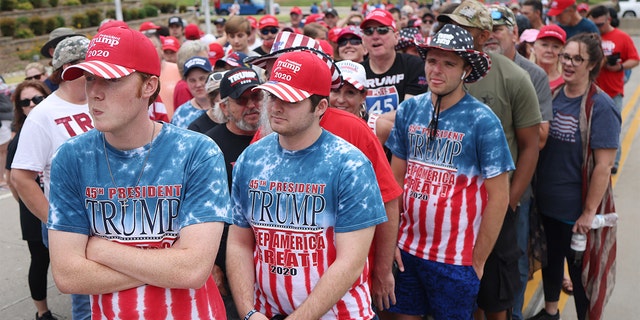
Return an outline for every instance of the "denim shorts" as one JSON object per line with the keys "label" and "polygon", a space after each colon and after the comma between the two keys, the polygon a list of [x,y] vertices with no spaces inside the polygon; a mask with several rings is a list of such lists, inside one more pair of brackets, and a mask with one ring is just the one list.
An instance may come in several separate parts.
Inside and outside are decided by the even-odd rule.
{"label": "denim shorts", "polygon": [[460,266],[425,260],[414,256],[401,250],[402,260],[405,268],[404,272],[397,273],[395,292],[397,303],[388,310],[391,312],[410,315],[431,315],[435,319],[471,319],[476,306],[476,300],[480,282],[476,273],[472,266]]}

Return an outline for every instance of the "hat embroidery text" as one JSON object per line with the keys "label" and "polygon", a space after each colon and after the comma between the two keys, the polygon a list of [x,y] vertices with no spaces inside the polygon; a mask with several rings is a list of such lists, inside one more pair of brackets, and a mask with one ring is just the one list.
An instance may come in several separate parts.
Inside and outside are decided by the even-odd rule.
{"label": "hat embroidery text", "polygon": [[244,84],[245,79],[246,80],[250,81],[253,80],[257,80],[254,72],[247,71],[243,71],[229,76],[229,79],[232,84],[234,84],[237,82],[242,80]]}
{"label": "hat embroidery text", "polygon": [[438,35],[438,37],[434,40],[436,40],[435,43],[445,45],[449,45],[452,40],[454,39],[454,36],[451,34],[444,34],[442,33]]}
{"label": "hat embroidery text", "polygon": [[300,72],[301,64],[288,60],[285,61],[277,61],[277,63],[276,67],[278,68],[282,68],[289,69],[294,73]]}
{"label": "hat embroidery text", "polygon": [[476,14],[476,12],[477,10],[471,7],[468,7],[464,8],[460,8],[462,9],[458,12],[463,16],[464,16],[469,19],[472,19]]}
{"label": "hat embroidery text", "polygon": [[187,62],[184,67],[186,69],[188,69],[195,65],[200,65],[202,66],[206,64],[206,61],[203,59],[194,59],[192,60]]}
{"label": "hat embroidery text", "polygon": [[98,43],[108,44],[111,48],[112,47],[119,45],[120,39],[120,37],[118,37],[110,35],[99,35],[101,36],[95,38],[92,42],[92,46]]}

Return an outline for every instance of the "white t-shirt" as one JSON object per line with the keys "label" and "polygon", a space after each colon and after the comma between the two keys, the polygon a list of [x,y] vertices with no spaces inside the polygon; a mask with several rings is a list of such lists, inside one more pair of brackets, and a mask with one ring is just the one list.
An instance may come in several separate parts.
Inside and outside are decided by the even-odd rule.
{"label": "white t-shirt", "polygon": [[45,189],[45,197],[49,198],[49,191],[51,160],[57,148],[69,138],[85,132],[93,128],[93,122],[86,104],[79,105],[70,103],[62,99],[54,92],[32,110],[24,123],[14,160],[12,164],[12,169],[20,169],[38,172],[43,172],[43,181]]}

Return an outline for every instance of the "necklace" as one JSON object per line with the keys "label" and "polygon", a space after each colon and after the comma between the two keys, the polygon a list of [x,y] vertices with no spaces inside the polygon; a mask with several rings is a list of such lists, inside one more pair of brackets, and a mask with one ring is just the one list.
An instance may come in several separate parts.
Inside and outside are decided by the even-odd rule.
{"label": "necklace", "polygon": [[[153,123],[153,127],[150,142],[150,146],[146,153],[139,175],[134,186],[134,187],[138,185],[144,172],[153,144],[153,138],[155,134],[155,123]],[[103,144],[103,148],[105,155],[106,160],[109,174],[113,184],[117,190],[120,188],[115,182],[114,176],[113,176],[106,147],[106,141],[104,133],[102,136]],[[125,196],[124,200],[121,200],[119,196],[117,201],[120,201],[122,205],[125,209],[128,207],[128,203],[129,197]]]}

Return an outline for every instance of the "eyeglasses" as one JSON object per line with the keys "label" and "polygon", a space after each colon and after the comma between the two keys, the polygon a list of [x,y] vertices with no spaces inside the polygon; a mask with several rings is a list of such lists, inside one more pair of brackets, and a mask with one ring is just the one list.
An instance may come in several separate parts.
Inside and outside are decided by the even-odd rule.
{"label": "eyeglasses", "polygon": [[362,40],[359,38],[341,38],[343,39],[339,39],[337,43],[339,48],[347,45],[348,44],[350,44],[354,46],[363,44],[362,43]]}
{"label": "eyeglasses", "polygon": [[384,35],[391,31],[391,27],[385,26],[380,26],[376,27],[369,27],[365,28],[362,30],[365,35],[369,36],[373,35],[374,31],[378,33],[380,35]]}
{"label": "eyeglasses", "polygon": [[268,35],[269,33],[273,34],[277,34],[279,31],[279,29],[274,27],[270,28],[264,28],[260,29],[261,34],[264,35]]}
{"label": "eyeglasses", "polygon": [[254,91],[248,96],[241,96],[236,99],[232,99],[239,105],[245,107],[247,107],[250,100],[254,102],[260,102],[262,101],[264,96],[262,90],[257,90],[259,91]]}
{"label": "eyeglasses", "polygon": [[43,96],[35,96],[30,99],[23,99],[18,101],[18,106],[23,108],[30,107],[32,101],[35,104],[33,105],[37,105],[45,99],[45,97]]}
{"label": "eyeglasses", "polygon": [[41,78],[44,74],[36,74],[38,75],[28,76],[30,77],[25,77],[26,82],[27,81],[32,80],[36,79],[34,80],[40,80]]}
{"label": "eyeglasses", "polygon": [[564,53],[566,54],[560,54],[559,57],[562,62],[566,61],[570,61],[571,65],[575,67],[580,66],[585,60],[584,58],[579,55],[574,56],[572,57],[568,54]]}
{"label": "eyeglasses", "polygon": [[209,81],[221,81],[224,76],[224,74],[227,72],[225,71],[223,72],[215,72],[209,75],[208,80]]}

